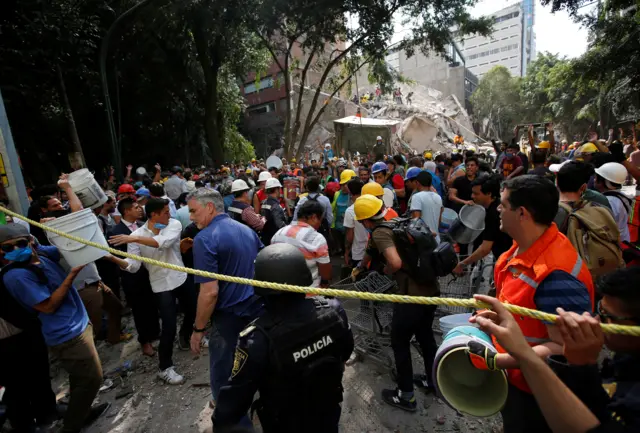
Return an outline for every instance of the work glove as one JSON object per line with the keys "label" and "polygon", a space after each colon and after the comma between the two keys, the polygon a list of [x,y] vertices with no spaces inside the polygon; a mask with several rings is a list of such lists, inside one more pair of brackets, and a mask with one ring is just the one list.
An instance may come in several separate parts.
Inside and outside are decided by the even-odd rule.
{"label": "work glove", "polygon": [[488,370],[492,371],[499,370],[496,366],[496,357],[498,352],[491,348],[477,341],[472,340],[467,343],[466,353],[468,354],[470,361],[475,368],[482,370]]}
{"label": "work glove", "polygon": [[355,282],[358,276],[363,270],[363,269],[359,267],[356,267],[352,269],[351,274],[351,278],[352,282]]}

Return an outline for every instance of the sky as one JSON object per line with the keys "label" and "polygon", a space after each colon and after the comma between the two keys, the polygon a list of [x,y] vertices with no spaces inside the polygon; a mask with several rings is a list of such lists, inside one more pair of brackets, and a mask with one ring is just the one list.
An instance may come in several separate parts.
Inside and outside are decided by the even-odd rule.
{"label": "sky", "polygon": [[[552,14],[550,6],[544,7],[536,0],[534,29],[536,36],[536,50],[538,53],[547,51],[571,58],[580,56],[586,51],[588,32],[583,28],[571,20],[566,12],[560,11]],[[511,5],[518,3],[518,0],[480,0],[471,12],[473,16],[479,16],[489,14]]]}

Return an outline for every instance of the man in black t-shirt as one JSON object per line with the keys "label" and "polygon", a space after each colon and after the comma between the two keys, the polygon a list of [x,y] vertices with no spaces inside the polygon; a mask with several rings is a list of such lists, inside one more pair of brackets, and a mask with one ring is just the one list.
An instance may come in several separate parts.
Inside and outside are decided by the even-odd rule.
{"label": "man in black t-shirt", "polygon": [[468,257],[460,262],[454,270],[454,274],[463,274],[465,266],[470,265],[478,261],[487,256],[490,252],[493,253],[495,261],[512,246],[513,241],[508,235],[500,230],[500,217],[497,209],[500,202],[500,184],[501,180],[499,174],[486,177],[481,177],[475,180],[472,184],[472,195],[474,203],[482,206],[486,209],[485,222],[485,228],[481,236],[482,244]]}
{"label": "man in black t-shirt", "polygon": [[449,207],[457,212],[465,205],[473,205],[474,203],[472,199],[472,183],[477,177],[478,167],[479,169],[478,159],[474,156],[472,156],[467,158],[465,165],[466,175],[457,177],[454,181],[449,190],[448,200],[448,207]]}

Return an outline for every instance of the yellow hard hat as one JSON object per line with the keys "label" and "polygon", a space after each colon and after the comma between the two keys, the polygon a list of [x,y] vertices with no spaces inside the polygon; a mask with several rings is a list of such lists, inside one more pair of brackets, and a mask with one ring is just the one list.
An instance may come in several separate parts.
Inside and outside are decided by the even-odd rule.
{"label": "yellow hard hat", "polygon": [[432,158],[433,157],[431,152],[425,152],[424,154],[424,158],[428,160],[431,160]]}
{"label": "yellow hard hat", "polygon": [[372,195],[366,194],[361,196],[356,200],[354,205],[354,209],[356,220],[360,221],[368,219],[376,215],[381,209],[383,205],[383,201]]}
{"label": "yellow hard hat", "polygon": [[574,150],[576,148],[576,144],[572,144],[568,146],[569,151],[570,150]]}
{"label": "yellow hard hat", "polygon": [[582,154],[587,153],[594,153],[598,151],[598,148],[592,143],[586,143],[580,147],[576,152]]}
{"label": "yellow hard hat", "polygon": [[247,168],[245,173],[248,174],[252,174],[252,169],[249,168],[248,170]]}
{"label": "yellow hard hat", "polygon": [[296,163],[296,158],[292,158],[291,161],[292,163]]}
{"label": "yellow hard hat", "polygon": [[378,197],[380,197],[384,195],[384,191],[381,185],[375,182],[370,182],[366,184],[362,187],[361,195],[372,195]]}
{"label": "yellow hard hat", "polygon": [[547,141],[543,141],[539,143],[537,147],[539,149],[550,149],[550,143]]}
{"label": "yellow hard hat", "polygon": [[342,185],[348,182],[353,178],[356,177],[356,173],[353,170],[347,169],[341,173],[340,178],[340,185]]}

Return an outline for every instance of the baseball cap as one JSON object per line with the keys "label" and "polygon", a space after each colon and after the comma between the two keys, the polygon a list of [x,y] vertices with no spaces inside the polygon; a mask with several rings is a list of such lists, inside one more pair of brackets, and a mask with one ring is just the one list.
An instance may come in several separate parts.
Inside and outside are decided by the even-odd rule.
{"label": "baseball cap", "polygon": [[122,184],[118,189],[117,193],[119,194],[128,193],[134,193],[136,192],[132,185],[130,184]]}
{"label": "baseball cap", "polygon": [[549,170],[554,173],[558,173],[563,166],[568,163],[572,161],[571,160],[567,160],[563,162],[558,164],[552,164],[549,166]]}
{"label": "baseball cap", "polygon": [[29,232],[26,227],[19,224],[11,223],[12,224],[0,225],[0,243],[15,239],[23,238],[27,238],[30,236]]}

